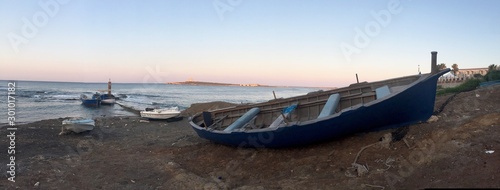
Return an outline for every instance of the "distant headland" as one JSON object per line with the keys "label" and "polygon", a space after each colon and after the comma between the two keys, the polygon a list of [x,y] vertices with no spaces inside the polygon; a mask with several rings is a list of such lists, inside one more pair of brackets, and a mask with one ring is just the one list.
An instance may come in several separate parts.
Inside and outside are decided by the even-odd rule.
{"label": "distant headland", "polygon": [[293,87],[304,88],[315,88],[327,90],[336,89],[336,87],[314,87],[294,86],[286,86],[266,85],[254,83],[250,84],[238,84],[226,83],[210,82],[202,81],[186,80],[188,81],[180,82],[169,82],[165,84],[174,85],[182,85],[201,86],[233,86],[252,87],[268,87],[287,88]]}
{"label": "distant headland", "polygon": [[170,82],[166,84],[177,85],[183,85],[202,86],[238,86],[255,87],[273,87],[273,86],[257,84],[239,84],[223,83],[209,82],[199,81],[187,80],[189,81],[179,82]]}

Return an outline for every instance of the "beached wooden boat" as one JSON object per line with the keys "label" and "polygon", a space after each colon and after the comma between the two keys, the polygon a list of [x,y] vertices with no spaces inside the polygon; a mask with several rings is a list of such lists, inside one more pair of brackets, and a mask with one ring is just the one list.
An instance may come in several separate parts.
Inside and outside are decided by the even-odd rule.
{"label": "beached wooden boat", "polygon": [[310,93],[306,95],[282,99],[272,100],[268,102],[246,105],[200,113],[190,118],[190,124],[199,136],[218,143],[240,147],[261,147],[278,148],[309,144],[333,139],[359,132],[387,128],[399,127],[426,121],[433,113],[438,78],[449,71],[449,69],[438,72],[433,66],[433,74],[422,74],[368,83],[357,83],[346,87],[333,90]]}
{"label": "beached wooden boat", "polygon": [[168,119],[179,116],[181,112],[177,109],[171,108],[162,109],[154,108],[146,108],[146,110],[140,112],[141,117],[149,119],[157,119],[159,120]]}
{"label": "beached wooden boat", "polygon": [[87,106],[98,107],[101,105],[101,101],[100,94],[98,93],[95,94],[91,96],[93,97],[88,97],[87,95],[83,94],[80,96],[80,99],[83,105]]}

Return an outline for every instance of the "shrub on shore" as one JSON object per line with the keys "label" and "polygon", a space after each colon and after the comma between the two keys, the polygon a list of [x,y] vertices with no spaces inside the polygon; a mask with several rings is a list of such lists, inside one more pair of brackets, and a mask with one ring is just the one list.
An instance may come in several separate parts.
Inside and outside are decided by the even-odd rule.
{"label": "shrub on shore", "polygon": [[485,75],[484,75],[483,79],[486,81],[491,81],[500,80],[500,70],[490,70],[492,71],[487,71],[489,72]]}
{"label": "shrub on shore", "polygon": [[441,95],[451,93],[456,93],[461,92],[470,91],[475,89],[480,85],[481,81],[480,79],[470,79],[466,81],[458,86],[450,88],[446,88],[438,90],[436,94],[439,95]]}
{"label": "shrub on shore", "polygon": [[496,65],[491,65],[490,64],[489,69],[487,73],[483,78],[485,81],[491,81],[500,80],[500,69],[499,71]]}

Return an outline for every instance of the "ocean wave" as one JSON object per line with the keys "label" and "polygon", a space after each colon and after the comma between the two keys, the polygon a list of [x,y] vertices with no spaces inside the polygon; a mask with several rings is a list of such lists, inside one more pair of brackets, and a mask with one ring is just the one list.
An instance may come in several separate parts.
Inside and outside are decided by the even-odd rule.
{"label": "ocean wave", "polygon": [[[19,97],[25,97],[30,98],[35,96],[36,95],[43,96],[41,95],[46,95],[51,93],[52,92],[48,91],[32,90],[16,90],[15,95]],[[53,91],[52,93],[54,93]]]}
{"label": "ocean wave", "polygon": [[62,100],[79,100],[80,95],[70,94],[72,95],[52,95],[51,98]]}
{"label": "ocean wave", "polygon": [[174,104],[169,98],[161,96],[156,96],[154,95],[150,96],[144,95],[130,94],[125,98],[120,98],[120,101],[133,103],[139,105],[143,106],[141,107],[148,106],[158,106],[162,107],[167,106],[177,106],[177,104]]}
{"label": "ocean wave", "polygon": [[32,94],[31,96],[29,96],[26,94],[25,94],[20,97],[24,97],[33,98],[35,102],[52,101],[70,101],[79,100],[79,97],[81,97],[77,94],[60,94],[48,95],[45,93],[42,94],[40,93],[36,94]]}
{"label": "ocean wave", "polygon": [[160,95],[146,94],[139,94],[134,93],[130,94],[122,94],[120,95],[124,95],[128,97],[141,97],[139,96],[148,97],[155,98],[162,97],[166,97],[163,95],[164,96]]}
{"label": "ocean wave", "polygon": [[154,103],[151,100],[139,98],[128,98],[126,99],[121,99],[120,101],[124,102],[128,102],[138,104],[147,105],[151,105]]}

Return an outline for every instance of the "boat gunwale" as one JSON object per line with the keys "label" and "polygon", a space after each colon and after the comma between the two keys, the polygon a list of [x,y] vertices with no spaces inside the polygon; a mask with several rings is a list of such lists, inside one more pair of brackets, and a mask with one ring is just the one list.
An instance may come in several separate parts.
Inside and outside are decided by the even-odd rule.
{"label": "boat gunwale", "polygon": [[[388,79],[379,81],[360,83],[355,83],[348,86],[334,89],[325,91],[313,91],[308,94],[291,97],[287,98],[275,99],[270,100],[266,102],[261,102],[257,103],[247,104],[240,105],[224,108],[212,110],[210,111],[214,114],[219,114],[219,113],[235,111],[245,109],[249,109],[253,107],[258,107],[274,105],[278,105],[284,103],[290,103],[298,101],[305,98],[316,96],[326,96],[335,93],[347,91],[355,89],[360,89],[368,87],[379,86],[383,86],[383,84],[387,84],[391,81],[397,81],[409,79],[419,77],[407,85],[414,84],[414,82],[423,78],[427,78],[432,75],[429,73],[427,74],[420,74],[401,77]],[[365,94],[364,92],[359,94]]]}

